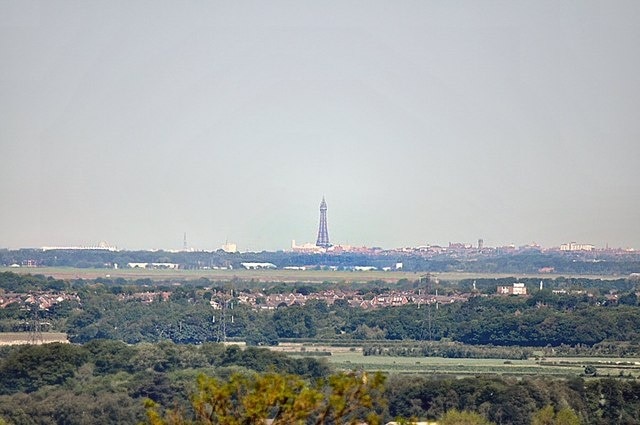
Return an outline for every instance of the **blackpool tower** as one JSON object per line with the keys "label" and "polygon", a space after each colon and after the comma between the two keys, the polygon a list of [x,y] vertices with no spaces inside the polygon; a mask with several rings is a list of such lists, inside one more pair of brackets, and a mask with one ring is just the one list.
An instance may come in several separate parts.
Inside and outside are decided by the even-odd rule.
{"label": "blackpool tower", "polygon": [[330,247],[331,245],[329,241],[327,221],[327,205],[323,195],[323,197],[320,206],[320,218],[318,234],[316,246],[326,248]]}

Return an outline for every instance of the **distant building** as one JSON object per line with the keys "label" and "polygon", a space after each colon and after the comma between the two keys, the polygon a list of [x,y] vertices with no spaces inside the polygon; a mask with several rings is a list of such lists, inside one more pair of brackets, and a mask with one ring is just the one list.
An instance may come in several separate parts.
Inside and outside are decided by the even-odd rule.
{"label": "distant building", "polygon": [[449,250],[464,250],[471,249],[474,247],[470,244],[466,243],[461,243],[457,242],[455,243],[449,242],[448,247]]}
{"label": "distant building", "polygon": [[563,251],[591,251],[595,249],[595,246],[591,244],[579,244],[575,242],[572,242],[560,245],[560,250]]}
{"label": "distant building", "polygon": [[373,266],[354,266],[353,269],[355,271],[372,271],[377,270],[377,268]]}
{"label": "distant building", "polygon": [[497,293],[501,295],[526,295],[527,291],[526,287],[524,283],[515,283],[511,286],[497,286]]}
{"label": "distant building", "polygon": [[94,250],[111,251],[113,252],[118,251],[117,247],[111,246],[107,242],[102,241],[96,246],[47,246],[41,247],[41,251],[60,250]]}
{"label": "distant building", "polygon": [[326,252],[326,248],[321,247],[311,243],[305,243],[301,245],[297,245],[295,240],[292,240],[291,249],[295,252],[317,253],[321,253]]}
{"label": "distant building", "polygon": [[152,268],[157,269],[177,269],[181,266],[179,264],[175,263],[151,263]]}
{"label": "distant building", "polygon": [[274,264],[265,262],[260,263],[256,262],[245,262],[240,264],[248,270],[267,269],[273,269],[277,268]]}
{"label": "distant building", "polygon": [[130,268],[155,269],[177,269],[181,266],[176,263],[129,263],[126,265]]}
{"label": "distant building", "polygon": [[237,247],[238,246],[234,243],[230,243],[226,242],[228,243],[223,244],[221,248],[224,251],[228,253],[234,253],[238,252]]}

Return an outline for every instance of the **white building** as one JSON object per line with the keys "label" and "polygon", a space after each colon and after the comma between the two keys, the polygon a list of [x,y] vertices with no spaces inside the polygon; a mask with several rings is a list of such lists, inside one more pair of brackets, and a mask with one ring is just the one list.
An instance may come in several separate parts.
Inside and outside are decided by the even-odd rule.
{"label": "white building", "polygon": [[527,295],[527,289],[524,283],[515,283],[511,286],[497,286],[497,293],[503,295]]}
{"label": "white building", "polygon": [[275,269],[277,268],[274,264],[270,263],[262,262],[264,263],[252,262],[245,262],[240,264],[248,270],[267,269]]}
{"label": "white building", "polygon": [[292,240],[291,249],[295,252],[318,253],[322,253],[326,252],[326,249],[322,247],[316,246],[315,244],[309,243],[305,243],[301,245],[297,245],[295,240]]}
{"label": "white building", "polygon": [[226,252],[229,253],[234,253],[238,252],[237,247],[238,246],[234,243],[226,243],[222,245],[221,249]]}
{"label": "white building", "polygon": [[129,263],[127,264],[129,268],[156,269],[177,269],[179,268],[179,264],[175,263]]}
{"label": "white building", "polygon": [[563,251],[591,251],[595,249],[595,246],[591,244],[579,244],[575,242],[572,242],[560,245],[560,250]]}

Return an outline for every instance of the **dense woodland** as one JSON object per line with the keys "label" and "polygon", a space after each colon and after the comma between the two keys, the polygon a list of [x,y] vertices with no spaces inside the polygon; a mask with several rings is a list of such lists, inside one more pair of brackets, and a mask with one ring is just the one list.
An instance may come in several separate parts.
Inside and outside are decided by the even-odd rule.
{"label": "dense woodland", "polygon": [[[168,343],[128,345],[118,341],[96,340],[83,345],[55,344],[6,347],[0,350],[0,418],[15,424],[134,424],[145,420],[145,400],[149,399],[166,408],[179,410],[184,417],[194,415],[188,396],[196,391],[197,377],[201,374],[225,380],[235,375],[250,376],[255,372],[295,375],[309,382],[330,377],[333,372],[326,363],[311,358],[295,359],[260,348],[241,349],[236,346],[225,347],[220,344],[187,345]],[[515,379],[496,377],[473,377],[457,379],[434,376],[389,376],[385,382],[380,414],[387,419],[398,417],[438,418],[453,409],[477,412],[496,424],[530,424],[534,415],[546,406],[554,406],[556,410],[568,407],[575,412],[583,424],[637,424],[640,407],[640,384],[632,379],[585,379],[578,377],[566,380],[537,377]]]}
{"label": "dense woodland", "polygon": [[144,400],[148,398],[169,407],[182,406],[188,410],[188,395],[194,390],[197,374],[204,373],[224,378],[235,372],[252,370],[262,372],[270,371],[298,375],[305,378],[321,378],[330,372],[326,364],[309,358],[295,359],[263,349],[249,348],[242,350],[236,346],[226,347],[220,344],[178,345],[172,343],[142,344],[131,346],[119,341],[107,340],[95,340],[82,346],[56,343],[39,346],[30,345],[5,347],[0,350],[0,417],[14,424],[135,424],[145,419]]}

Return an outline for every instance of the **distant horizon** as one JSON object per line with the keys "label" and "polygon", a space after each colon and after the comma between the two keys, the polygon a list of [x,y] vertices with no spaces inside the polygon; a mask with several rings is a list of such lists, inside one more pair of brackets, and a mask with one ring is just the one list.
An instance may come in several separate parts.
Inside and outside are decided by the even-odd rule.
{"label": "distant horizon", "polygon": [[[124,247],[104,241],[100,241],[94,244],[67,245],[63,244],[47,244],[39,246],[30,246],[12,247],[0,246],[0,249],[13,250],[29,249],[38,250],[62,250],[66,249],[89,250],[93,249],[100,250],[135,251],[154,251],[177,252],[214,252],[222,249],[223,244],[216,248],[194,247],[188,246],[186,250],[183,248],[134,248]],[[594,251],[610,249],[613,250],[627,250],[636,251],[636,248],[631,246],[613,246],[609,245],[601,246],[587,242],[579,241],[567,241],[556,245],[544,245],[536,243],[494,245],[484,242],[483,247],[489,249],[505,248],[510,247],[516,248],[537,247],[545,250],[558,249],[565,244],[574,243],[582,245],[594,245]],[[464,241],[449,241],[445,243],[426,243],[418,245],[405,245],[389,247],[375,245],[371,246],[356,244],[349,244],[331,243],[335,247],[344,247],[365,248],[370,249],[379,248],[383,250],[416,249],[423,247],[441,247],[446,248],[453,244],[461,244],[469,246],[472,248],[477,247],[477,239],[475,243]],[[268,252],[291,251],[290,244],[287,248],[273,249],[268,249],[246,250],[240,249],[241,245],[234,242],[229,242],[238,245],[238,252]]]}
{"label": "distant horizon", "polygon": [[8,247],[85,244],[103,240],[132,249],[181,248],[186,231],[190,246],[213,250],[231,240],[243,251],[286,250],[291,241],[316,242],[319,202],[326,195],[329,239],[332,243],[361,246],[400,247],[453,242],[476,243],[482,237],[488,246],[539,244],[546,247],[574,241],[600,246],[640,247],[640,168],[640,119],[639,2],[477,1],[473,0],[413,2],[330,0],[323,2],[176,2],[171,0],[115,2],[0,1],[0,158],[0,243]]}

